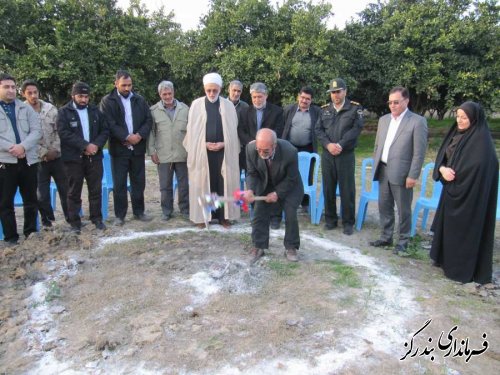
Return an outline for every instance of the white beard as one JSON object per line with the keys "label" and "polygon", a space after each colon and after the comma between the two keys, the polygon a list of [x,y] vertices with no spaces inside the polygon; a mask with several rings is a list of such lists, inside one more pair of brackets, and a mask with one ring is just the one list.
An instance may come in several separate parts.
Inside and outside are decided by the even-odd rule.
{"label": "white beard", "polygon": [[210,99],[207,95],[207,99],[212,103],[215,103],[218,99],[219,98],[219,94],[214,98],[216,99],[211,100],[213,99]]}

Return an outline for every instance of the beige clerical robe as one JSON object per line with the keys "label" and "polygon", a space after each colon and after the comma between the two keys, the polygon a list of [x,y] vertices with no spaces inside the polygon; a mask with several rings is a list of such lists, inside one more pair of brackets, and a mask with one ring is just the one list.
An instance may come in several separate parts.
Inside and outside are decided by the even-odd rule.
{"label": "beige clerical robe", "polygon": [[[189,111],[187,130],[183,145],[188,154],[187,162],[189,181],[190,220],[196,224],[204,223],[203,210],[198,202],[198,198],[210,193],[210,183],[206,141],[206,127],[207,115],[205,107],[205,96],[193,101]],[[231,198],[234,192],[240,188],[239,160],[240,145],[237,130],[238,119],[233,103],[219,96],[220,104],[220,110],[224,139],[224,159],[222,165],[221,173],[224,179],[224,195]],[[224,208],[224,217],[228,220],[235,220],[240,218],[240,208],[232,203],[225,203]]]}

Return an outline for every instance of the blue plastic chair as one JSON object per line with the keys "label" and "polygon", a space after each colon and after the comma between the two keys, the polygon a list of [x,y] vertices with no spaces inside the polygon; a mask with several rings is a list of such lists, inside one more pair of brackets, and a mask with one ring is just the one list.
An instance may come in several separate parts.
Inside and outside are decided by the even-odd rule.
{"label": "blue plastic chair", "polygon": [[[113,191],[113,187],[114,187],[112,175],[111,160],[109,150],[105,149],[103,151],[103,166],[102,189],[102,204],[101,209],[103,220],[106,220],[108,216],[109,194]],[[129,188],[129,184],[127,187]]]}
{"label": "blue plastic chair", "polygon": [[[379,187],[378,181],[373,181],[373,176],[374,172],[373,168],[374,164],[374,160],[371,158],[367,158],[362,161],[361,178],[361,191],[359,201],[357,218],[356,219],[356,230],[360,231],[366,216],[367,206],[370,201],[378,201]],[[371,171],[369,180],[367,178],[367,173],[369,169]],[[368,181],[371,181],[371,186],[370,190],[368,190]]]}
{"label": "blue plastic chair", "polygon": [[419,211],[423,210],[421,227],[423,231],[426,227],[429,211],[437,209],[442,189],[442,184],[439,180],[432,183],[432,191],[427,191],[427,180],[429,176],[432,178],[432,172],[434,168],[434,163],[431,162],[425,165],[423,172],[421,189],[419,198],[417,199],[413,213],[411,229],[411,236],[414,236],[416,232],[417,223]]}
{"label": "blue plastic chair", "polygon": [[[23,205],[23,200],[19,190],[19,188],[18,188],[15,195],[14,202],[14,206],[17,207],[22,207]],[[3,240],[4,238],[3,228],[1,222],[0,223],[0,240]],[[39,222],[38,215],[37,213],[36,224],[37,232],[39,229]]]}
{"label": "blue plastic chair", "polygon": [[[319,168],[320,160],[320,156],[316,153],[302,152],[298,152],[298,165],[300,174],[304,189],[304,194],[309,196],[309,211],[311,219],[311,224],[317,224],[315,221],[316,214],[317,196],[317,188]],[[311,161],[314,160],[313,180],[311,185],[309,183],[309,177]]]}
{"label": "blue plastic chair", "polygon": [[[319,197],[316,209],[315,218],[315,224],[319,224],[323,213],[324,207],[324,200],[323,183],[321,183],[320,186],[320,190]],[[336,197],[340,197],[339,185],[337,183],[336,193]],[[341,216],[341,204],[339,207],[339,216]]]}

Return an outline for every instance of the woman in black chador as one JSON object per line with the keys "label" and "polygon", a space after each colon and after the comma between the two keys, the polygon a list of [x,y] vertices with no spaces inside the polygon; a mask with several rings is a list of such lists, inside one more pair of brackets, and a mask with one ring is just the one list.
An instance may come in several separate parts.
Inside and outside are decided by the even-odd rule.
{"label": "woman in black chador", "polygon": [[445,138],[439,150],[436,160],[433,178],[443,183],[443,188],[432,228],[434,235],[430,255],[436,266],[442,267],[447,278],[464,283],[473,281],[481,284],[490,283],[492,279],[492,261],[496,215],[499,168],[498,160],[492,137],[486,120],[484,111],[479,104],[472,102],[464,102],[457,111],[457,118]]}

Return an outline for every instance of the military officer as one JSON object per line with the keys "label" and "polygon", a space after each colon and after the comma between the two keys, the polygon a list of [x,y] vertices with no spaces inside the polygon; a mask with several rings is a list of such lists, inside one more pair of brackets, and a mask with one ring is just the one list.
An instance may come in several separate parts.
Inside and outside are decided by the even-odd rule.
{"label": "military officer", "polygon": [[347,89],[345,81],[341,78],[336,78],[331,81],[328,92],[331,97],[331,103],[324,106],[315,127],[317,139],[324,146],[321,160],[325,209],[325,229],[330,230],[338,227],[338,217],[336,207],[336,194],[337,184],[339,184],[342,212],[343,233],[350,236],[353,232],[353,227],[355,220],[355,157],[354,150],[364,122],[362,109],[359,103],[346,99]]}

